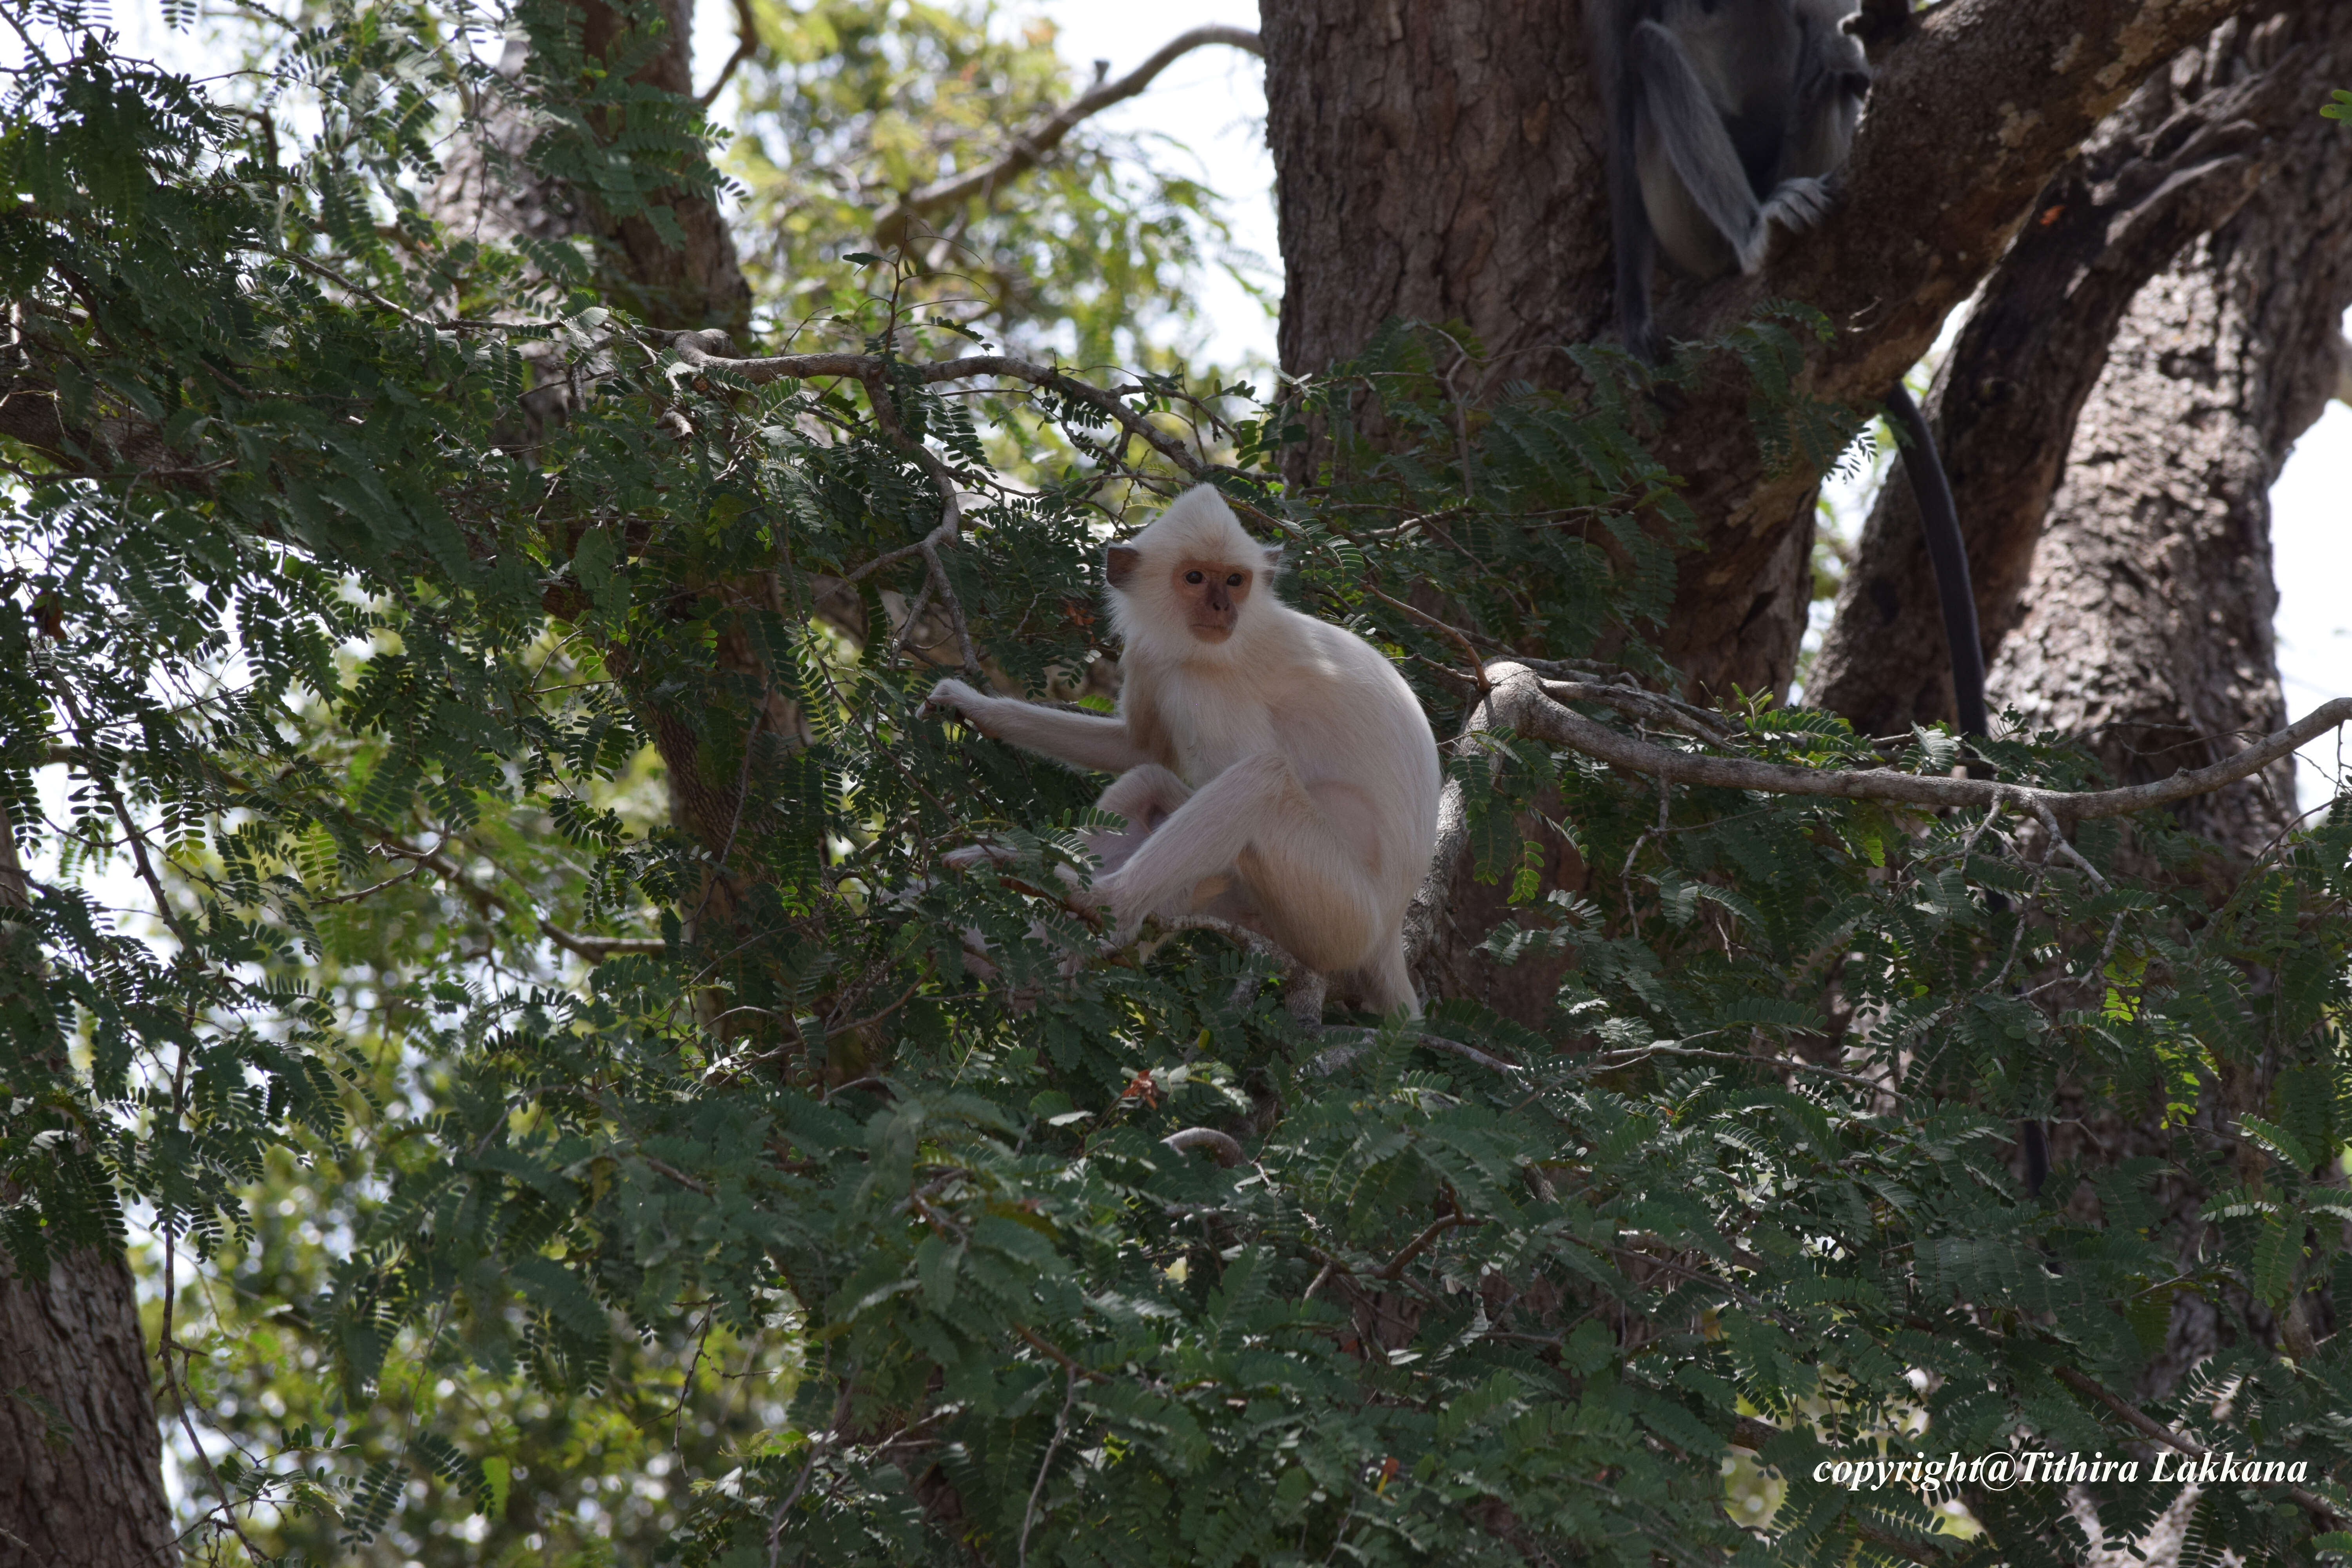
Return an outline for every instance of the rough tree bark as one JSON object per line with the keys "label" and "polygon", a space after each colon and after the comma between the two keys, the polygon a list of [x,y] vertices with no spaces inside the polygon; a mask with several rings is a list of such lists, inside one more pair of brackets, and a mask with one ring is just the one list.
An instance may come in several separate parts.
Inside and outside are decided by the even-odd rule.
{"label": "rough tree bark", "polygon": [[[2352,298],[2352,137],[2315,113],[2328,82],[2352,79],[2352,10],[2332,0],[2302,0],[2181,61],[2171,79],[2185,89],[2288,61],[2296,79],[2273,128],[2268,171],[2242,211],[2137,292],[2078,424],[2013,621],[1989,673],[1995,701],[2015,706],[2029,724],[2082,734],[2116,778],[2129,783],[2201,764],[2284,719],[2273,632],[2277,599],[2271,562],[2269,495],[2294,440],[2317,419],[2336,384],[2338,324]],[[2257,855],[2296,820],[2291,763],[2175,812],[2183,825],[2244,855]]]}
{"label": "rough tree bark", "polygon": [[121,1254],[95,1247],[56,1259],[45,1281],[22,1279],[0,1253],[0,1568],[133,1568],[177,1562],[171,1511],[162,1481],[160,1436],[130,1270]]}
{"label": "rough tree bark", "polygon": [[[0,1250],[0,1568],[123,1568],[169,1564],[176,1559],[171,1512],[162,1480],[160,1436],[131,1277],[120,1251],[89,1247],[56,1258],[43,1280],[24,1279],[5,1250]],[[5,812],[0,809],[0,912],[26,907],[27,887]],[[0,923],[0,994],[37,973],[30,940]]]}
{"label": "rough tree bark", "polygon": [[[1386,316],[1463,321],[1513,376],[1559,386],[1570,380],[1563,347],[1599,335],[1610,309],[1599,112],[1585,70],[1580,9],[1549,1],[1263,0],[1271,143],[1276,157],[1286,283],[1280,348],[1286,371],[1309,374],[1358,348]],[[1761,275],[1666,292],[1661,318],[1671,332],[1698,337],[1776,296],[1810,301],[1844,330],[1813,368],[1816,395],[1868,406],[1928,347],[1948,310],[1969,295],[2024,219],[2049,177],[2149,71],[2239,9],[2235,0],[1949,0],[1887,50],[1848,173],[1843,207],[1816,234],[1783,245]],[[1766,472],[1745,416],[1745,389],[1727,383],[1693,395],[1665,419],[1655,448],[1672,470],[1687,476],[1703,545],[1687,557],[1664,649],[1698,689],[1782,689],[1790,678],[1802,629],[1813,474]]]}
{"label": "rough tree bark", "polygon": [[[2108,360],[2108,347],[2149,279],[2261,190],[2255,211],[2274,211],[2299,191],[2322,209],[2340,201],[2347,140],[2314,112],[2339,65],[2344,8],[2310,3],[2258,8],[2150,80],[2053,180],[2035,204],[2036,216],[1988,280],[1938,376],[1928,406],[1961,509],[1989,666],[2041,593],[2027,591],[2045,515],[2068,470],[2069,441]],[[1864,531],[1808,689],[1809,700],[1845,715],[1866,732],[1884,733],[1952,717],[1946,654],[1910,489],[1893,472]],[[2312,309],[2324,310],[2332,285],[2326,264],[2270,285],[2314,290]],[[2332,250],[2325,210],[2308,211],[2306,236],[2314,258]],[[2294,352],[2314,354],[2326,375],[2333,326]]]}

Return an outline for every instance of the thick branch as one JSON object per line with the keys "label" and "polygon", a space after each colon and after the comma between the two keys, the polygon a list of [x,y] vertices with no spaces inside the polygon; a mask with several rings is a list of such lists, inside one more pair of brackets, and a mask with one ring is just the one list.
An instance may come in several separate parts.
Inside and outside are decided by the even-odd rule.
{"label": "thick branch", "polygon": [[2258,772],[2326,731],[2352,721],[2352,698],[2331,700],[2297,723],[2218,764],[2127,788],[2076,793],[1979,780],[1906,773],[1885,769],[1844,772],[1673,751],[1634,738],[1579,715],[1553,696],[1578,700],[1576,688],[1547,682],[1520,665],[1499,663],[1488,666],[1490,727],[1507,727],[1517,734],[1563,745],[1621,768],[1680,784],[1788,795],[1895,801],[1932,807],[2011,805],[2072,821],[2124,816],[2209,794]]}
{"label": "thick branch", "polygon": [[974,196],[984,198],[1039,163],[1080,121],[1142,92],[1171,62],[1198,47],[1224,44],[1263,56],[1263,47],[1257,33],[1234,26],[1209,26],[1192,29],[1172,39],[1126,77],[1101,83],[1015,139],[1011,151],[982,167],[915,190],[886,210],[876,221],[876,238],[885,248],[904,245],[914,222],[950,209]]}
{"label": "thick branch", "polygon": [[1175,1152],[1181,1153],[1196,1150],[1206,1150],[1222,1168],[1232,1168],[1243,1163],[1246,1156],[1242,1145],[1229,1134],[1214,1129],[1195,1127],[1181,1130],[1162,1140],[1163,1144]]}
{"label": "thick branch", "polygon": [[740,67],[757,50],[759,41],[754,13],[750,0],[734,0],[738,27],[738,44],[710,86],[696,98],[697,106],[708,110]]}

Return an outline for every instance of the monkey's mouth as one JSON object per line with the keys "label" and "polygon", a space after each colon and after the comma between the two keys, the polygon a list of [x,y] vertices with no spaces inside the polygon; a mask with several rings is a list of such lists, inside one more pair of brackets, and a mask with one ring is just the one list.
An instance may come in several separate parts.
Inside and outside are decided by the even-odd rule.
{"label": "monkey's mouth", "polygon": [[1194,622],[1190,626],[1196,638],[1212,643],[1221,643],[1229,639],[1232,634],[1232,628],[1229,625]]}

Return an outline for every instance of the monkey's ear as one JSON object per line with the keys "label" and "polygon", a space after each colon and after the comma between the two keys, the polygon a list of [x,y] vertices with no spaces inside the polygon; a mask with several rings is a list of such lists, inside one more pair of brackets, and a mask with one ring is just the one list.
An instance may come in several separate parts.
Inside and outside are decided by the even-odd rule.
{"label": "monkey's ear", "polygon": [[1279,573],[1285,553],[1285,547],[1278,544],[1260,546],[1264,561],[1264,569],[1268,577]]}
{"label": "monkey's ear", "polygon": [[1124,588],[1133,576],[1140,562],[1141,552],[1131,545],[1115,544],[1108,547],[1107,553],[1107,572],[1109,584],[1115,588]]}

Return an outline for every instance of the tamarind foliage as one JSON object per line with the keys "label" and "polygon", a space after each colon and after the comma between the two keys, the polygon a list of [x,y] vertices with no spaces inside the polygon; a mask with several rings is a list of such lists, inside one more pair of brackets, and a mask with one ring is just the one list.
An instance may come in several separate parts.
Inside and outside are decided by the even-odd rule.
{"label": "tamarind foliage", "polygon": [[[201,85],[77,40],[17,69],[0,129],[0,276],[9,305],[0,573],[0,795],[24,885],[0,907],[0,1247],[27,1274],[81,1246],[134,1247],[193,1552],[227,1562],[1143,1564],[2060,1563],[2147,1527],[2179,1488],[2117,1481],[1861,1489],[1823,1479],[1834,1460],[2157,1448],[2124,1412],[2275,1472],[2196,1499],[2190,1550],[2303,1563],[2352,1552],[2346,997],[2352,801],[2250,864],[2151,820],[2085,826],[2064,855],[2038,823],[1668,786],[1497,733],[1456,752],[1474,885],[1508,910],[1482,962],[1541,982],[1530,1009],[1441,994],[1423,1020],[1293,1016],[1279,963],[1214,931],[1160,931],[1122,952],[1055,896],[1099,784],[950,729],[919,705],[967,633],[990,680],[1101,705],[1110,689],[1099,546],[1181,484],[1181,452],[1290,546],[1289,597],[1389,648],[1451,737],[1494,655],[1667,675],[1645,640],[1675,593],[1675,482],[1644,452],[1634,367],[1594,354],[1585,399],[1507,388],[1473,406],[1479,346],[1410,323],[1279,400],[1163,374],[1081,375],[1161,443],[1056,384],[922,375],[960,340],[873,261],[862,313],[832,329],[870,374],[763,383],[684,357],[553,251],[446,229],[418,200],[453,118],[502,93],[538,117],[531,167],[585,169],[615,211],[704,167],[691,115],[604,142],[626,85],[590,71],[498,74],[423,8],[330,6],[284,68],[325,107],[298,148]],[[1591,715],[1790,763],[1954,767],[1949,734],[1871,742],[1830,716],[1759,700],[1714,712],[1708,742],[1616,706]],[[1751,374],[1779,430],[1821,425],[1780,373],[1801,326],[1766,320],[1688,374]],[[2089,773],[2059,735],[1983,744],[1977,766],[2065,788]],[[2025,1119],[2076,1130],[2037,1193],[2013,1144]],[[2168,1368],[2175,1322],[2195,1317],[2217,1349]],[[987,838],[1003,863],[955,869],[946,852]],[[561,6],[511,19],[557,49]]]}

